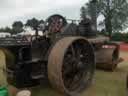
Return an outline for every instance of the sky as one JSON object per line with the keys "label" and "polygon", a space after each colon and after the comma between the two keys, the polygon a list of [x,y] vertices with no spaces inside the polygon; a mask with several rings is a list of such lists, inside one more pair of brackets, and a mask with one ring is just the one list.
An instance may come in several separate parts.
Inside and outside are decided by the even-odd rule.
{"label": "sky", "polygon": [[15,21],[19,21],[19,20],[25,23],[27,19],[32,19],[30,18],[36,17],[36,18],[45,20],[47,17],[53,14],[55,14],[57,13],[62,15],[67,18],[78,19],[80,18],[80,10],[81,6],[85,4],[85,3],[89,1],[87,0],[0,0],[0,13],[1,11],[0,20],[0,27],[11,26],[11,24]]}

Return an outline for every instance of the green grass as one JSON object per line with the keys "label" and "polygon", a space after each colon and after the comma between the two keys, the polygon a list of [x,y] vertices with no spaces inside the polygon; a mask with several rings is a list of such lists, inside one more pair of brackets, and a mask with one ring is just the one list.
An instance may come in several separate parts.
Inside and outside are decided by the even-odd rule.
{"label": "green grass", "polygon": [[[126,75],[128,68],[128,52],[121,52],[121,57],[124,58],[124,61],[120,63],[118,67],[115,71],[116,72],[107,72],[99,70],[96,70],[96,72],[95,76],[94,81],[91,87],[87,90],[82,93],[81,96],[123,96],[127,95],[125,94],[126,92],[124,91],[126,91],[125,87],[126,83]],[[42,85],[31,89],[32,91],[32,95],[35,96],[63,96],[57,92],[50,87],[47,87]],[[0,71],[0,84],[7,85],[7,82],[6,84],[5,78],[1,70]],[[4,63],[5,63],[3,59],[4,57],[3,57],[1,51],[0,53],[0,58],[1,58],[0,61],[0,68],[2,67]]]}

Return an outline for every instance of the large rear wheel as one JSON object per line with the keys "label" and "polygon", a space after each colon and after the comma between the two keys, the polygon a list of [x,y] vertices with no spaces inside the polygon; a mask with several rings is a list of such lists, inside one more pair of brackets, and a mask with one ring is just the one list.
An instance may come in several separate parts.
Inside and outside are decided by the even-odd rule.
{"label": "large rear wheel", "polygon": [[51,84],[61,92],[63,93],[70,94],[70,95],[75,93],[73,92],[78,92],[83,90],[81,89],[87,88],[90,83],[91,83],[94,73],[95,67],[95,63],[94,52],[92,47],[88,41],[81,37],[65,37],[57,42],[52,49],[49,55],[48,62],[48,77]]}

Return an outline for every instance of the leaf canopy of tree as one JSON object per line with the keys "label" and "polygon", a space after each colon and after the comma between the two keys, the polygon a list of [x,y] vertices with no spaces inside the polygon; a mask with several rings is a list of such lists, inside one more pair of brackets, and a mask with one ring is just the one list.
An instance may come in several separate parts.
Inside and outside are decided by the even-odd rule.
{"label": "leaf canopy of tree", "polygon": [[35,18],[34,18],[27,20],[27,21],[25,25],[26,26],[28,26],[34,29],[34,30],[38,28],[39,24],[39,20]]}
{"label": "leaf canopy of tree", "polygon": [[44,23],[44,21],[43,20],[39,20],[35,18],[34,18],[27,20],[27,21],[25,25],[26,26],[28,26],[34,29],[35,31],[39,26],[39,25]]}
{"label": "leaf canopy of tree", "polygon": [[23,31],[23,26],[24,26],[22,22],[20,21],[15,21],[12,25],[13,34],[14,33],[18,33]]}
{"label": "leaf canopy of tree", "polygon": [[[100,25],[104,26],[103,25],[105,26],[106,33],[107,31],[109,35],[111,38],[112,32],[117,32],[122,30],[127,27],[128,23],[128,1],[126,0],[96,0],[96,2],[97,10],[96,8],[97,17],[101,15],[103,15],[105,19],[104,20],[100,22]],[[80,11],[85,13],[82,14],[86,13],[84,14],[89,14],[91,13],[90,6],[91,2],[88,3],[83,6],[82,6],[81,10],[85,9],[84,11]]]}

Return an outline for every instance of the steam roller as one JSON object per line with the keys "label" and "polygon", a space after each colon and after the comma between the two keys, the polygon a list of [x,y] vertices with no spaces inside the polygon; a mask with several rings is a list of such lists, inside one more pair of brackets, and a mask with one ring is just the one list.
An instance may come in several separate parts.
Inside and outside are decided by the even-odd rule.
{"label": "steam roller", "polygon": [[39,85],[43,83],[47,83],[51,84],[53,88],[57,89],[60,92],[64,94],[72,95],[80,92],[84,90],[89,87],[93,79],[94,74],[96,66],[96,62],[98,67],[100,65],[103,65],[99,63],[103,63],[107,64],[107,67],[103,66],[104,68],[108,68],[112,70],[116,68],[118,56],[118,46],[113,49],[105,49],[101,46],[107,43],[105,42],[109,42],[109,38],[104,36],[101,36],[97,34],[93,27],[92,21],[86,18],[85,19],[78,22],[79,23],[74,23],[74,20],[71,21],[71,23],[68,23],[66,19],[62,16],[58,14],[55,14],[47,18],[45,22],[45,27],[43,30],[43,36],[39,36],[37,31],[36,35],[32,36],[28,38],[27,36],[23,37],[16,37],[0,38],[0,49],[3,50],[3,51],[5,55],[6,65],[5,69],[6,75],[7,80],[10,85],[14,86],[19,89],[22,88],[26,88],[35,86]]}
{"label": "steam roller", "polygon": [[102,48],[96,51],[96,62],[97,64],[96,63],[97,68],[104,69],[109,71],[113,71],[117,68],[119,60],[119,45],[114,43],[107,43],[109,44],[104,44],[100,47]]}
{"label": "steam roller", "polygon": [[56,14],[51,16],[46,20],[45,31],[43,32],[43,36],[36,35],[29,37],[29,41],[27,37],[27,36],[23,38],[21,37],[16,37],[0,38],[0,49],[3,50],[4,54],[5,54],[6,66],[4,69],[6,73],[6,77],[9,84],[19,89],[32,87],[35,86],[45,83],[51,84],[53,88],[57,89],[60,92],[64,94],[71,95],[78,93],[84,90],[89,87],[93,79],[94,74],[95,70],[95,58],[94,49],[92,45],[86,38],[81,35],[78,35],[80,31],[76,30],[78,25],[74,24],[68,24],[66,20],[63,16]]}

